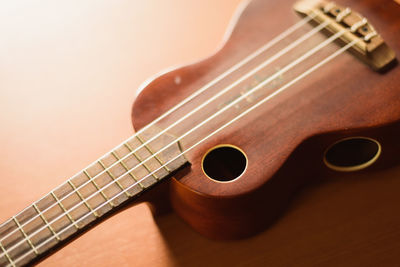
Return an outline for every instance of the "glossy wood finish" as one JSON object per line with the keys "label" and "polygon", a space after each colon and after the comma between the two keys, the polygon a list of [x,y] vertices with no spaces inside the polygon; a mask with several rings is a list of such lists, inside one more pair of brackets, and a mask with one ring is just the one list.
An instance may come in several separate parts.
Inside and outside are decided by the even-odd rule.
{"label": "glossy wood finish", "polygon": [[[397,211],[399,200],[397,190],[400,186],[398,176],[399,168],[384,171],[350,175],[343,179],[338,176],[325,179],[326,183],[317,184],[297,194],[288,211],[268,230],[254,238],[227,243],[210,241],[195,233],[173,214],[158,219],[156,225],[145,206],[141,205],[127,210],[106,221],[43,262],[42,266],[57,266],[85,265],[108,266],[112,264],[144,266],[208,265],[219,266],[223,263],[229,265],[276,266],[321,264],[326,265],[359,265],[376,264],[387,265],[396,263],[399,237],[398,227],[400,220]],[[199,25],[196,32],[197,40],[185,36],[186,43],[194,42],[187,51],[173,47],[174,41],[179,46],[182,42],[164,35],[164,48],[176,53],[167,53],[151,60],[151,66],[146,59],[135,59],[135,65],[142,63],[141,73],[128,66],[120,73],[110,73],[102,68],[97,71],[110,78],[110,82],[97,84],[95,77],[75,77],[73,86],[54,91],[52,95],[40,88],[46,83],[29,83],[30,87],[18,84],[20,91],[9,92],[6,105],[2,105],[3,119],[13,114],[11,105],[17,106],[24,103],[30,107],[32,118],[19,119],[16,112],[14,122],[3,120],[3,128],[21,134],[9,135],[2,139],[4,157],[1,179],[2,186],[7,192],[1,195],[0,213],[2,220],[7,218],[45,193],[86,164],[130,134],[126,114],[132,93],[130,87],[135,87],[150,74],[166,66],[209,54],[218,43],[226,23],[222,14],[232,13],[235,3],[231,1],[224,3],[223,7],[216,7],[214,2],[204,1],[204,13],[213,26]],[[35,97],[44,101],[31,102],[26,99],[15,94],[23,91],[30,95],[30,89],[37,86]],[[52,119],[61,115],[63,123],[62,127],[50,131],[44,130]],[[59,105],[55,107],[48,99],[63,94],[72,94],[70,98],[56,98]],[[85,119],[81,121],[71,116],[71,110],[80,110]],[[192,5],[187,11],[192,16],[203,9]],[[51,93],[51,87],[57,87],[58,77],[52,77],[48,86]],[[35,72],[38,79],[48,80],[47,72]],[[95,95],[88,86],[80,86],[83,80],[97,88]],[[112,103],[108,102],[110,94],[118,90],[119,94]],[[26,160],[25,168],[11,168],[21,162],[21,157]],[[102,65],[95,61],[86,63],[94,69]],[[119,11],[131,10],[118,1]],[[66,68],[61,76],[77,72]],[[135,75],[126,80],[124,74],[134,71]],[[162,10],[167,13],[175,11],[174,6]],[[138,23],[143,20],[138,15],[131,18]],[[79,147],[87,147],[77,155],[75,149]],[[118,89],[111,90],[111,84],[119,84]],[[14,187],[15,183],[26,184],[26,187]],[[219,20],[212,16],[214,10],[220,16]],[[178,14],[177,20],[186,18],[185,14]],[[15,71],[25,65],[15,63]],[[80,103],[70,102],[79,95]],[[63,67],[62,61],[51,65],[56,66]],[[7,79],[9,88],[16,85]],[[117,52],[126,57],[127,50]],[[60,150],[66,139],[71,141]],[[103,56],[113,58],[105,50]],[[59,19],[73,23],[67,17]],[[88,19],[95,15],[87,12]],[[42,153],[44,143],[47,153]],[[24,129],[29,129],[29,135],[25,134]],[[36,128],[30,126],[35,120]],[[191,28],[184,35],[190,35]],[[137,49],[143,49],[136,42]],[[173,29],[181,29],[179,24]],[[88,126],[87,120],[94,122]],[[170,29],[162,32],[175,32]],[[141,10],[139,6],[132,10]],[[141,240],[140,244],[134,240]]]}
{"label": "glossy wood finish", "polygon": [[[261,230],[274,221],[281,212],[296,189],[312,180],[331,175],[332,171],[323,164],[322,158],[325,150],[332,144],[342,138],[353,136],[364,136],[376,139],[382,144],[383,153],[374,166],[364,171],[369,171],[398,162],[397,154],[400,148],[397,138],[400,134],[400,68],[396,67],[383,74],[376,73],[361,63],[349,53],[345,53],[294,86],[292,90],[277,97],[262,108],[254,111],[243,120],[239,121],[222,132],[212,137],[187,154],[192,165],[189,173],[172,182],[170,196],[175,211],[187,222],[198,231],[211,238],[228,239],[248,236]],[[168,73],[154,80],[142,91],[135,103],[132,114],[134,125],[138,128],[142,127],[203,85],[212,77],[217,77],[221,70],[228,69],[239,58],[243,58],[300,19],[292,10],[293,1],[267,1],[255,0],[248,5],[241,16],[229,40],[221,51],[206,60]],[[249,165],[245,174],[231,183],[217,183],[207,178],[201,171],[201,159],[206,151],[213,146],[226,143],[236,145],[245,151],[249,159]],[[341,1],[340,4],[350,7],[369,19],[396,54],[400,54],[400,39],[396,33],[400,30],[400,7],[392,1],[376,4],[371,1]],[[175,78],[179,76],[182,81],[178,86]],[[192,120],[201,121],[200,116],[195,116]],[[280,21],[275,25],[270,21]],[[160,109],[150,109],[155,105]],[[263,207],[261,214],[259,207]]]}
{"label": "glossy wood finish", "polygon": [[[130,111],[135,95],[135,91],[145,79],[163,69],[175,64],[189,62],[213,52],[220,42],[237,3],[228,2],[212,3],[194,3],[170,2],[175,8],[166,9],[165,4],[157,1],[138,3],[123,1],[93,1],[82,4],[68,1],[55,3],[50,1],[35,5],[27,2],[3,3],[1,10],[1,33],[3,41],[1,45],[1,114],[0,118],[1,124],[1,186],[2,190],[0,212],[2,222],[24,208],[133,133],[130,121]],[[145,47],[159,49],[160,39],[180,36],[179,41],[164,47],[162,53],[143,53]],[[202,42],[204,36],[189,37],[192,31],[208,32],[209,42]],[[73,244],[65,257],[67,266],[74,265],[67,261],[75,257],[76,252]],[[151,218],[145,210],[139,208],[139,213],[130,217],[130,221],[141,215]],[[175,30],[150,35],[154,28]],[[162,237],[153,234],[153,244],[162,244]],[[150,10],[153,15],[158,13],[156,22],[149,14]],[[171,19],[171,14],[181,14],[175,19]],[[180,27],[183,19],[186,27]],[[137,227],[136,232],[147,233],[142,231]],[[204,23],[204,16],[210,19]],[[27,112],[21,111],[23,105]],[[100,243],[92,240],[88,243]]]}
{"label": "glossy wood finish", "polygon": [[[0,266],[11,264],[18,266],[26,265],[41,258],[55,248],[65,245],[74,236],[87,229],[128,203],[131,203],[169,177],[189,163],[181,153],[180,147],[173,136],[164,133],[158,141],[160,148],[171,142],[172,146],[157,154],[153,151],[161,151],[158,147],[144,145],[147,139],[143,133],[125,142],[120,146],[99,159],[89,166],[16,215],[0,226],[0,235],[2,255],[0,259]],[[160,133],[160,129],[148,129],[154,134]]]}

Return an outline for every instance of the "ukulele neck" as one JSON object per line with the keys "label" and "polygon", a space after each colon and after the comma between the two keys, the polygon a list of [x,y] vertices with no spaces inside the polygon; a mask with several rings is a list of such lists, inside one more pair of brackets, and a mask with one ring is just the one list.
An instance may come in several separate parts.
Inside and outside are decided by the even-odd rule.
{"label": "ukulele neck", "polygon": [[[84,229],[91,223],[114,210],[123,203],[136,199],[143,192],[155,185],[169,176],[187,163],[179,144],[173,136],[161,132],[153,127],[137,134],[105,155],[52,191],[4,223],[0,227],[0,266],[19,266],[27,264],[55,246],[63,244],[69,238]],[[159,136],[156,140],[152,141],[152,136]]]}

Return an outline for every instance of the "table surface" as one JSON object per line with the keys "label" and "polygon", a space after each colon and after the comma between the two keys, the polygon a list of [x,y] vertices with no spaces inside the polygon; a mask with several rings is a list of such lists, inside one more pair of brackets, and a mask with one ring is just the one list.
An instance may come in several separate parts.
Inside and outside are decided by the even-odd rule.
{"label": "table surface", "polygon": [[[213,53],[220,46],[232,15],[241,1],[237,0],[201,1],[163,0],[131,1],[124,0],[106,1],[93,0],[81,1],[23,1],[2,1],[0,12],[0,116],[0,185],[2,189],[0,196],[0,222],[5,220],[36,200],[133,133],[130,118],[130,110],[140,84],[149,77],[166,68],[195,61]],[[174,214],[154,219],[145,203],[131,208],[112,217],[86,233],[39,264],[43,266],[107,266],[111,265],[158,266],[280,266],[297,265],[394,266],[400,264],[400,166],[392,169],[375,173],[358,173],[346,178],[338,176],[305,188],[296,195],[287,210],[278,221],[267,230],[254,237],[237,241],[219,242],[206,239],[192,230]]]}

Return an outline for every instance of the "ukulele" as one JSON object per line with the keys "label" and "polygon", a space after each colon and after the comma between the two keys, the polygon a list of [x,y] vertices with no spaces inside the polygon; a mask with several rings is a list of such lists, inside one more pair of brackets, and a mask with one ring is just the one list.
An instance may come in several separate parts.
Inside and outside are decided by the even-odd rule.
{"label": "ukulele", "polygon": [[[156,212],[168,201],[177,214],[198,232],[212,239],[234,239],[246,237],[264,230],[281,215],[295,191],[321,177],[350,172],[378,170],[398,164],[400,124],[400,73],[396,60],[400,47],[400,6],[393,1],[341,1],[337,4],[329,1],[273,1],[253,0],[247,5],[223,48],[217,53],[206,60],[165,73],[144,85],[133,106],[132,118],[136,133],[125,141],[34,203],[5,222],[0,227],[0,266],[21,266],[37,262],[81,233],[127,205],[150,202]],[[262,213],[257,207],[263,207]]]}

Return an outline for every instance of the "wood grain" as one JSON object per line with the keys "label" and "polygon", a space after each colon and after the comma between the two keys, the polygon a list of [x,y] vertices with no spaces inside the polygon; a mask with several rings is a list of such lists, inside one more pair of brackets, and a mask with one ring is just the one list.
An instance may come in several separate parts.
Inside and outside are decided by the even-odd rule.
{"label": "wood grain", "polygon": [[[312,181],[332,175],[333,171],[326,167],[322,159],[325,150],[332,144],[344,138],[356,136],[363,136],[379,140],[384,152],[374,165],[363,171],[367,172],[399,163],[399,159],[396,155],[400,149],[395,137],[400,135],[400,91],[399,84],[400,68],[395,67],[382,74],[373,71],[358,60],[350,53],[345,53],[279,95],[233,124],[209,138],[187,153],[191,165],[190,172],[179,179],[172,179],[170,197],[173,208],[184,220],[203,235],[217,239],[231,239],[247,237],[268,227],[284,210],[293,192]],[[228,41],[221,51],[206,60],[172,71],[155,79],[142,91],[135,102],[132,111],[134,126],[139,129],[205,84],[213,77],[218,77],[221,69],[225,69],[234,64],[236,59],[245,57],[299,20],[298,16],[292,10],[292,1],[275,2],[254,0],[246,7]],[[249,162],[246,171],[240,178],[228,183],[219,183],[205,177],[201,168],[201,160],[206,151],[219,144],[232,144],[244,150]],[[343,1],[342,6],[351,6],[369,19],[396,53],[400,55],[400,40],[395,33],[400,30],[399,7],[389,0],[376,11],[372,1]],[[217,121],[203,127],[211,132],[220,126]],[[271,24],[265,15],[274,22],[283,16],[287,19],[278,25]],[[201,122],[204,111],[195,114],[191,120]],[[185,115],[187,111],[177,111],[170,121]],[[218,104],[208,106],[205,110],[218,111]],[[182,140],[183,147],[189,147],[191,139]],[[221,116],[228,117],[237,111],[232,109]],[[225,79],[233,83],[237,79],[232,75]],[[240,68],[238,77],[248,72]],[[391,21],[390,28],[381,17]],[[175,77],[180,77],[181,83],[175,83]],[[263,207],[264,212],[260,213],[259,207]]]}
{"label": "wood grain", "polygon": [[[39,7],[22,9],[25,19],[12,15],[22,11],[14,6],[2,9],[5,28],[0,28],[7,41],[2,43],[1,82],[1,167],[0,221],[4,220],[35,200],[78,170],[131,134],[129,111],[134,97],[133,88],[150,75],[167,66],[187,62],[210,54],[220,42],[228,21],[239,1],[207,1],[195,2],[181,1],[163,6],[164,1],[146,1],[145,6],[116,1],[111,8],[104,2],[98,5],[67,4],[61,9],[48,2]],[[396,167],[389,170],[365,174],[355,174],[345,177],[338,176],[327,178],[325,182],[305,189],[296,195],[287,212],[268,230],[252,238],[233,242],[219,242],[211,241],[197,234],[173,214],[159,218],[156,224],[145,204],[128,209],[104,222],[43,262],[41,266],[93,266],[121,265],[150,266],[219,266],[223,265],[239,266],[336,265],[359,266],[372,265],[393,266],[397,263],[400,237],[398,211],[400,179],[400,169]],[[142,23],[146,16],[159,23],[153,24]],[[166,52],[158,53],[161,42]],[[106,39],[107,33],[116,37]],[[48,16],[38,16],[43,12]],[[139,14],[133,16],[135,9]],[[138,33],[142,33],[139,42]],[[151,31],[151,36],[144,34]]]}

